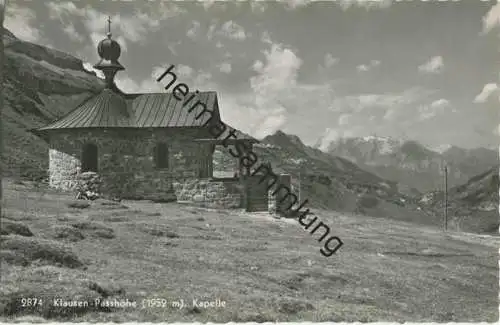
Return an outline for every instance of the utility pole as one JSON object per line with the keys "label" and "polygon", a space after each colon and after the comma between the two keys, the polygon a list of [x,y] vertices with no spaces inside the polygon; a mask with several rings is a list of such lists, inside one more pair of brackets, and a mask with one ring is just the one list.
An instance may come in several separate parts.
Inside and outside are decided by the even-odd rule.
{"label": "utility pole", "polygon": [[299,170],[298,183],[298,201],[300,205],[301,197],[301,173]]}
{"label": "utility pole", "polygon": [[448,175],[447,177],[448,173],[447,167],[445,164],[444,169],[444,220],[445,218],[444,225],[444,230],[447,231],[448,219]]}

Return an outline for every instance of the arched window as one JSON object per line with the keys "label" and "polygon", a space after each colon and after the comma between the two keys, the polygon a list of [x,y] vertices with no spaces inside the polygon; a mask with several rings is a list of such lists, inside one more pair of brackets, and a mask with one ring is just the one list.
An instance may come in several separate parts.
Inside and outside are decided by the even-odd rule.
{"label": "arched window", "polygon": [[155,164],[156,168],[161,169],[167,169],[169,166],[169,158],[168,147],[166,143],[158,143],[155,148]]}
{"label": "arched window", "polygon": [[94,144],[89,143],[84,145],[82,155],[82,172],[92,171],[93,172],[97,172],[98,170],[98,153],[97,146]]}

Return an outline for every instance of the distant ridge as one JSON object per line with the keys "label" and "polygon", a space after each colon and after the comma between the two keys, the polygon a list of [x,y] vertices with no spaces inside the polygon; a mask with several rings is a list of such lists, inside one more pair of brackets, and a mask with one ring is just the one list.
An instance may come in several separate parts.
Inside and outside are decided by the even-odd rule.
{"label": "distant ridge", "polygon": [[450,187],[466,182],[470,178],[490,168],[499,165],[498,152],[485,148],[466,149],[455,146],[448,146],[440,152],[430,149],[416,141],[394,139],[386,137],[370,136],[354,138],[341,138],[330,142],[324,151],[331,154],[345,158],[357,164],[362,168],[379,176],[409,187],[415,188],[422,192],[431,191],[442,187],[442,169],[445,163],[448,167]]}

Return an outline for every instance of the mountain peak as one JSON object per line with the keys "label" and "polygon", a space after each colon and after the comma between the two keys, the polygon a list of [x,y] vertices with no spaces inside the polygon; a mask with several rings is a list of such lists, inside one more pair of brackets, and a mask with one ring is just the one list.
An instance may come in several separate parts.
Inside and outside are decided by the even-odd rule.
{"label": "mountain peak", "polygon": [[295,135],[287,134],[281,130],[277,130],[274,134],[266,136],[262,141],[268,143],[280,146],[288,144],[292,144],[297,145],[303,147],[305,146],[299,137]]}
{"label": "mountain peak", "polygon": [[19,40],[12,32],[5,28],[1,27],[0,28],[2,28],[2,32],[3,38],[4,46],[8,46],[12,43]]}
{"label": "mountain peak", "polygon": [[388,141],[395,140],[389,137],[378,136],[374,135],[369,135],[371,136],[365,136],[360,139],[363,139],[365,141]]}

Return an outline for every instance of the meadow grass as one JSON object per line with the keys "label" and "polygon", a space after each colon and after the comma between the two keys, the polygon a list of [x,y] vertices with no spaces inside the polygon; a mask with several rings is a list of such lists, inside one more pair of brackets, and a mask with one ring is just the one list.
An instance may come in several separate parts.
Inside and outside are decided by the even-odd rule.
{"label": "meadow grass", "polygon": [[[305,233],[303,227],[293,220],[275,219],[264,213],[249,213],[239,210],[214,210],[197,208],[175,203],[153,203],[145,201],[124,201],[119,203],[101,200],[76,205],[72,194],[56,192],[28,185],[6,182],[2,221],[24,226],[23,234],[15,233],[16,226],[9,226],[10,233],[2,235],[0,298],[1,321],[11,321],[28,317],[77,321],[164,321],[203,322],[256,321],[424,321],[446,322],[455,321],[492,322],[498,320],[498,237],[458,233],[447,233],[417,224],[328,211],[315,211],[342,239],[345,245],[335,254],[327,258],[320,253],[317,238]],[[169,302],[183,300],[188,305],[182,309],[172,307],[63,309],[50,306],[50,300],[56,297],[67,299],[95,299],[114,298],[140,302],[145,299],[160,298]],[[19,298],[30,297],[44,297],[48,304],[42,307],[24,308],[19,306]],[[201,308],[190,306],[193,298],[204,300],[224,300],[225,308]]]}

